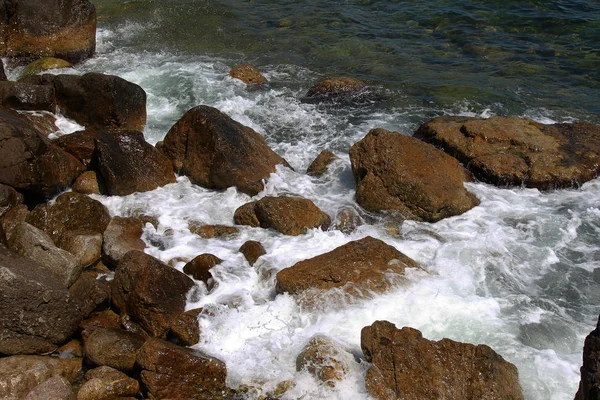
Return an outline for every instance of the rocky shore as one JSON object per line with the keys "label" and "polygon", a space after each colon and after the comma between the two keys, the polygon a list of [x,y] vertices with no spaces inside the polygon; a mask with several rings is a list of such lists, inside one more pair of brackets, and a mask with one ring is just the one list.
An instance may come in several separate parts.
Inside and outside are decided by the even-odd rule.
{"label": "rocky shore", "polygon": [[[281,398],[296,382],[283,380],[269,393],[252,384],[228,387],[226,363],[191,347],[201,340],[199,317],[211,318],[210,309],[186,309],[187,300],[211,291],[215,284],[211,270],[222,261],[208,252],[187,260],[182,272],[144,252],[143,228],[160,222],[140,209],[135,217],[112,217],[104,205],[88,195],[122,196],[152,190],[176,182],[176,176],[186,176],[192,183],[215,191],[231,188],[256,197],[277,167],[291,168],[290,164],[270,148],[262,135],[211,106],[199,105],[184,113],[155,147],[145,141],[143,131],[146,121],[146,94],[141,87],[116,76],[94,73],[81,75],[45,74],[39,60],[51,56],[72,64],[94,55],[96,22],[94,6],[87,0],[50,1],[18,0],[0,3],[2,50],[10,65],[37,62],[16,82],[1,80],[0,89],[0,399],[212,399]],[[580,185],[596,177],[600,156],[600,127],[585,123],[545,125],[521,117],[466,118],[441,116],[423,124],[412,137],[375,127],[349,150],[356,187],[356,201],[364,210],[396,219],[435,222],[479,206],[479,201],[463,184],[474,179],[502,187],[520,186],[551,190]],[[374,399],[523,399],[517,368],[490,347],[449,340],[431,341],[414,329],[379,320],[361,330],[361,355],[353,354],[333,338],[317,334],[298,355],[295,368],[308,371],[318,382],[333,387],[343,380],[353,362],[368,364],[364,384]],[[352,298],[365,298],[403,285],[413,270],[426,273],[427,269],[389,244],[368,236],[278,271],[273,289],[276,295],[290,294],[306,308],[328,301]],[[242,225],[272,230],[282,235],[301,236],[313,229],[353,232],[362,221],[351,209],[331,217],[306,198],[265,196],[244,204],[231,215],[231,225],[202,225],[189,220],[190,231],[204,238],[234,235]],[[332,77],[309,88],[303,101],[330,102],[364,101],[372,95],[367,84],[350,77]],[[598,327],[585,342],[578,399],[599,399]],[[50,139],[56,111],[85,127],[82,131]],[[255,88],[269,83],[252,66],[244,65],[233,68],[230,75]],[[306,172],[312,176],[326,175],[338,158],[325,148]],[[240,249],[250,268],[266,251],[259,241],[249,240]]]}

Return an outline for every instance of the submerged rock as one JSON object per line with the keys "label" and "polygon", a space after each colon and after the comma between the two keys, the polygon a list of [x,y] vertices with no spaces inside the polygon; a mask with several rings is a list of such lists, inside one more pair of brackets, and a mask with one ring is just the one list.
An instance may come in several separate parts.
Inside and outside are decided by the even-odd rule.
{"label": "submerged rock", "polygon": [[479,180],[499,186],[518,185],[545,190],[578,186],[597,176],[600,159],[600,127],[592,124],[581,122],[547,125],[518,117],[492,117],[487,119],[466,117],[438,117],[424,124],[415,132],[415,137],[439,147],[465,165]]}
{"label": "submerged rock", "polygon": [[456,160],[433,146],[402,134],[381,129],[373,129],[363,139],[352,146],[350,152],[350,159],[357,186],[356,200],[363,208],[373,211],[392,211],[404,219],[412,219],[435,222],[447,217],[461,214],[479,204],[479,200],[465,189],[464,183],[471,179],[470,175]]}
{"label": "submerged rock", "polygon": [[580,370],[581,378],[578,390],[575,396],[575,400],[596,400],[600,399],[600,316],[599,321],[595,329],[586,337],[583,350],[583,364]]}
{"label": "submerged rock", "polygon": [[264,84],[268,82],[266,78],[257,70],[249,64],[239,64],[232,68],[229,74],[232,78],[238,79],[245,83],[249,85],[257,85]]}
{"label": "submerged rock", "polygon": [[404,399],[408,400],[439,399],[481,400],[485,399],[524,400],[518,377],[517,368],[487,346],[456,342],[449,339],[443,339],[437,342],[424,339],[419,331],[408,327],[397,329],[392,323],[385,321],[377,321],[370,326],[363,328],[361,335],[361,347],[366,360],[372,364],[366,374],[365,381],[368,392],[377,399]]}
{"label": "submerged rock", "polygon": [[328,385],[334,387],[337,381],[342,380],[349,370],[351,362],[353,362],[353,357],[350,353],[343,349],[341,345],[325,335],[317,335],[311,339],[298,356],[296,360],[296,367],[297,371],[306,370]]}
{"label": "submerged rock", "polygon": [[268,147],[264,138],[252,129],[237,122],[212,107],[199,106],[191,109],[170,129],[164,140],[163,151],[171,160],[176,172],[188,176],[191,182],[212,189],[225,189],[234,186],[239,190],[250,195],[255,195],[263,189],[263,181],[273,173],[277,164],[288,166],[287,162]]}
{"label": "submerged rock", "polygon": [[303,100],[310,102],[337,102],[356,101],[363,102],[369,95],[366,83],[356,78],[340,76],[329,77],[320,81],[308,90]]}

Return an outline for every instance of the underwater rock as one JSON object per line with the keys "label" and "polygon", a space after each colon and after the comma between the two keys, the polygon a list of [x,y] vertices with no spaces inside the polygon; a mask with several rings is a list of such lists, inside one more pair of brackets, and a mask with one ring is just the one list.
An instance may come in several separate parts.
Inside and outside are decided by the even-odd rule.
{"label": "underwater rock", "polygon": [[341,345],[325,335],[316,335],[306,345],[296,359],[296,366],[297,372],[305,369],[327,385],[334,387],[337,381],[342,380],[349,370],[353,357],[350,353],[343,349]]}

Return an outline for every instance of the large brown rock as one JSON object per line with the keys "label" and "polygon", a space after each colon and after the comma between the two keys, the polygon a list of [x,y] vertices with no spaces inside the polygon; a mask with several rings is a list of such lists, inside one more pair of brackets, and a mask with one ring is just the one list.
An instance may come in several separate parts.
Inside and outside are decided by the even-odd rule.
{"label": "large brown rock", "polygon": [[356,78],[344,76],[335,76],[326,78],[320,81],[308,90],[305,96],[304,100],[314,102],[334,102],[343,101],[360,100],[368,94],[366,83]]}
{"label": "large brown rock", "polygon": [[23,203],[23,196],[10,186],[6,185],[0,184],[0,217],[6,213],[9,209]]}
{"label": "large brown rock", "polygon": [[77,400],[94,400],[117,399],[125,397],[134,397],[138,395],[139,389],[139,382],[123,373],[110,367],[103,366],[88,371],[85,375],[85,382],[78,391]]}
{"label": "large brown rock", "polygon": [[25,83],[13,82],[0,82],[0,106],[17,110],[33,110],[48,111],[52,113],[56,112],[56,101],[54,88],[44,85],[34,85]]}
{"label": "large brown rock", "polygon": [[596,327],[585,339],[583,351],[583,364],[580,370],[581,377],[579,387],[574,400],[600,400],[600,316],[599,321]]}
{"label": "large brown rock", "polygon": [[306,233],[309,229],[318,228],[325,230],[329,227],[331,221],[329,216],[318,208],[311,200],[295,197],[273,197],[267,196],[257,201],[245,204],[237,209],[234,214],[234,220],[236,224],[244,225],[257,226],[264,228],[272,228],[284,234],[295,236]]}
{"label": "large brown rock", "polygon": [[263,137],[252,129],[237,122],[214,108],[206,106],[198,106],[189,110],[169,131],[164,139],[163,150],[171,160],[176,172],[188,176],[191,182],[211,189],[224,189],[234,186],[244,193],[255,195],[263,189],[263,179],[267,179],[277,164],[288,165],[286,161],[270,149]]}
{"label": "large brown rock", "polygon": [[521,117],[492,117],[488,119],[465,117],[440,117],[423,124],[415,133],[415,137],[439,147],[465,165],[479,180],[499,186],[514,185],[536,188],[543,190],[577,186],[597,176],[600,159],[600,127],[589,123],[579,122],[564,124],[545,125]]}
{"label": "large brown rock", "polygon": [[260,242],[256,241],[249,240],[242,245],[239,250],[244,256],[250,265],[252,267],[261,256],[266,254],[266,251],[264,247]]}
{"label": "large brown rock", "polygon": [[72,156],[51,143],[34,129],[31,124],[22,119],[19,115],[12,111],[0,108],[0,182],[11,186],[29,195],[36,196],[50,197],[68,186],[85,168]]}
{"label": "large brown rock", "polygon": [[75,332],[82,317],[78,306],[65,287],[55,277],[39,264],[27,258],[15,254],[0,246],[0,313],[2,320],[0,327],[0,354],[32,354],[48,352],[53,350],[68,339]]}
{"label": "large brown rock", "polygon": [[121,371],[127,372],[132,370],[134,366],[138,349],[144,344],[144,338],[133,333],[118,329],[104,328],[98,328],[93,330],[90,334],[84,336],[84,347],[86,358],[96,365],[101,366],[108,366]]}
{"label": "large brown rock", "polygon": [[200,338],[200,330],[198,318],[203,311],[203,308],[198,308],[187,311],[176,318],[171,328],[170,336],[175,339],[176,339],[177,343],[183,346],[191,346],[199,342]]}
{"label": "large brown rock", "polygon": [[227,388],[225,384],[227,372],[225,363],[200,352],[181,347],[159,339],[149,339],[139,350],[137,358],[137,364],[141,369],[141,379],[147,388],[148,394],[155,398],[212,400],[225,399],[227,392]]}
{"label": "large brown rock", "polygon": [[281,294],[287,292],[291,294],[297,294],[310,289],[328,290],[334,288],[340,288],[348,285],[346,289],[355,290],[367,289],[371,291],[382,292],[389,288],[400,277],[404,275],[405,268],[421,268],[416,262],[383,241],[368,236],[359,240],[350,242],[327,253],[297,263],[291,267],[281,270],[277,275],[276,291]]}
{"label": "large brown rock", "polygon": [[21,223],[25,221],[30,212],[25,204],[21,204],[8,209],[0,219],[0,225],[1,231],[0,238],[3,244],[7,245],[7,242],[11,237],[15,227]]}
{"label": "large brown rock", "polygon": [[211,272],[210,274],[210,269],[222,262],[222,260],[215,256],[209,253],[205,253],[197,256],[185,265],[182,271],[187,274],[192,276],[194,279],[202,281],[210,288],[212,285],[213,278]]}
{"label": "large brown rock", "polygon": [[143,224],[140,219],[131,217],[117,217],[112,219],[104,232],[103,252],[105,257],[105,262],[116,267],[125,254],[131,250],[138,250],[143,251],[146,247],[145,243],[140,239],[143,232]]}
{"label": "large brown rock", "polygon": [[109,282],[104,279],[97,279],[97,274],[91,271],[85,271],[73,285],[69,289],[69,291],[78,304],[83,318],[88,317],[92,312],[105,310],[109,308],[111,295]]}
{"label": "large brown rock", "polygon": [[229,75],[233,78],[238,79],[245,83],[249,85],[255,85],[266,84],[268,81],[257,69],[252,66],[248,64],[239,64],[234,67],[230,70]]}
{"label": "large brown rock", "polygon": [[330,164],[334,161],[340,159],[335,154],[328,150],[323,150],[307,168],[307,175],[318,177],[324,175],[327,171]]}
{"label": "large brown rock", "polygon": [[193,281],[184,274],[154,258],[140,251],[132,250],[121,259],[112,282],[113,304],[123,312],[129,314],[132,319],[140,324],[147,332],[156,337],[165,338],[175,318],[185,311],[186,294],[194,285]]}
{"label": "large brown rock", "polygon": [[106,188],[107,194],[122,196],[131,194],[135,192],[143,192],[153,190],[161,186],[175,182],[175,176],[170,161],[153,146],[146,142],[142,132],[118,130],[119,131],[101,131],[96,134],[96,162],[98,171]]}
{"label": "large brown rock", "polygon": [[34,356],[30,355],[28,356],[13,356],[4,358],[0,358],[0,398],[5,399],[24,399],[35,387],[44,382],[53,376],[61,376],[71,383],[75,382],[82,368],[82,361],[80,358],[64,359],[54,357]]}
{"label": "large brown rock", "polygon": [[456,342],[449,339],[443,339],[437,342],[424,339],[419,331],[408,327],[397,329],[392,323],[385,321],[377,321],[370,326],[363,328],[361,335],[361,347],[366,360],[372,364],[365,377],[365,384],[370,394],[377,399],[404,399],[409,400],[438,399],[485,400],[499,399],[508,400],[520,400],[524,399],[518,379],[518,371],[514,365],[506,361],[488,346]]}
{"label": "large brown rock", "polygon": [[29,60],[46,56],[57,57],[75,63],[90,57],[94,54],[96,41],[96,14],[94,5],[89,0],[17,0],[4,2],[3,19],[0,23],[0,32],[2,32],[2,42],[6,45],[2,49],[6,57]]}
{"label": "large brown rock", "polygon": [[25,400],[77,400],[69,381],[60,375],[55,375],[36,386],[33,390],[29,392],[25,398]]}
{"label": "large brown rock", "polygon": [[53,143],[68,153],[75,157],[83,164],[87,167],[89,167],[91,163],[95,149],[95,131],[82,130],[84,131],[78,131],[67,135],[63,135],[53,140]]}
{"label": "large brown rock", "polygon": [[403,218],[434,222],[450,216],[461,214],[479,204],[479,200],[465,189],[464,183],[471,179],[470,174],[453,158],[432,146],[413,138],[382,129],[373,129],[363,139],[352,146],[350,152],[350,159],[357,186],[356,200],[364,208],[373,211],[392,211],[399,214]]}

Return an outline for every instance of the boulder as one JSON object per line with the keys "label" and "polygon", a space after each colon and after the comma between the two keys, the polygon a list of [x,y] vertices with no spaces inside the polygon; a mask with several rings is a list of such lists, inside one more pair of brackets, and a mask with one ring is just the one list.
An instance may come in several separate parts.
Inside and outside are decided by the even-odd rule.
{"label": "boulder", "polygon": [[84,349],[86,358],[95,365],[102,366],[108,366],[124,372],[128,372],[132,370],[135,364],[137,351],[143,344],[146,339],[133,333],[118,329],[104,328],[96,328],[89,334],[84,336]]}
{"label": "boulder", "polygon": [[44,111],[19,111],[19,116],[33,126],[34,129],[45,138],[50,139],[50,135],[57,134],[60,130],[56,124],[57,120],[56,116],[54,112]]}
{"label": "boulder", "polygon": [[416,262],[383,241],[369,237],[350,242],[327,253],[297,263],[291,267],[281,270],[277,275],[276,291],[280,294],[284,293],[297,294],[310,289],[328,290],[334,288],[339,288],[349,285],[345,289],[359,291],[365,289],[370,291],[381,292],[385,291],[400,277],[404,275],[405,268],[421,268]]}
{"label": "boulder", "polygon": [[355,231],[357,227],[363,223],[363,221],[359,213],[352,207],[346,207],[340,210],[336,216],[334,224],[334,228],[339,230],[345,234],[349,234]]}
{"label": "boulder", "polygon": [[87,318],[92,312],[105,310],[110,307],[111,295],[109,282],[104,279],[98,279],[97,274],[91,271],[85,271],[73,285],[69,289],[70,294],[75,300],[79,306],[83,318]]}
{"label": "boulder", "polygon": [[20,74],[20,77],[23,77],[31,75],[35,75],[48,70],[66,68],[71,68],[72,64],[62,59],[53,57],[43,57],[33,62],[32,62],[25,67]]}
{"label": "boulder", "polygon": [[38,385],[30,392],[26,395],[25,400],[76,400],[76,396],[73,392],[73,389],[69,381],[60,375],[55,375]]}
{"label": "boulder", "polygon": [[188,227],[191,233],[197,234],[199,236],[203,238],[208,238],[221,237],[236,234],[240,231],[235,227],[223,225],[205,225],[192,221],[188,223]]}
{"label": "boulder", "polygon": [[77,177],[72,187],[73,191],[83,194],[100,194],[100,186],[98,180],[97,175],[95,171],[87,171]]}
{"label": "boulder", "polygon": [[184,274],[152,257],[140,251],[132,250],[121,259],[112,282],[113,304],[123,312],[127,314],[152,336],[165,338],[175,318],[185,311],[186,297],[188,291],[194,286],[194,282]]}
{"label": "boulder", "polygon": [[149,339],[139,350],[137,358],[137,366],[142,369],[140,375],[149,395],[155,398],[213,400],[223,399],[227,396],[226,377],[227,373],[226,366],[223,362],[201,352],[181,347],[159,339]]}
{"label": "boulder", "polygon": [[343,349],[341,345],[325,335],[316,335],[306,345],[296,359],[296,367],[297,371],[306,370],[328,385],[334,387],[337,381],[341,381],[348,372],[353,361],[353,355]]}
{"label": "boulder", "polygon": [[29,215],[29,211],[26,205],[21,204],[11,208],[7,211],[4,214],[0,219],[0,226],[2,230],[3,238],[5,240],[4,244],[7,244],[7,242],[11,237],[15,227],[26,220],[27,216]]}
{"label": "boulder", "polygon": [[69,359],[61,359],[53,357],[26,355],[14,356],[4,358],[0,358],[0,398],[5,399],[24,399],[35,388],[52,377],[57,376],[65,378],[69,383],[74,383],[81,370],[82,364],[82,360],[77,358]]}
{"label": "boulder", "polygon": [[4,82],[0,82],[0,104],[2,107],[11,108],[15,110],[34,110],[47,111],[53,113],[56,111],[56,99],[53,87],[42,85],[34,85],[25,83],[13,82],[8,81]]}
{"label": "boulder", "polygon": [[492,117],[487,119],[466,117],[440,117],[423,124],[415,133],[415,137],[441,148],[464,164],[479,180],[499,186],[516,185],[544,190],[568,187],[577,187],[587,181],[596,177],[600,160],[600,126],[582,122],[547,125],[518,117]]}
{"label": "boulder", "polygon": [[103,235],[104,238],[103,251],[105,258],[105,262],[116,267],[125,254],[131,250],[138,250],[143,251],[147,245],[140,239],[143,232],[143,224],[140,219],[131,217],[117,217],[112,218]]}
{"label": "boulder", "polygon": [[171,337],[175,339],[179,345],[186,346],[192,346],[196,344],[200,341],[200,330],[198,318],[203,311],[203,308],[198,308],[187,311],[176,318],[171,327]]}
{"label": "boulder", "polygon": [[330,164],[334,161],[340,159],[335,154],[328,150],[325,150],[321,152],[309,166],[307,170],[307,175],[318,177],[324,175],[327,171]]}
{"label": "boulder", "polygon": [[79,131],[58,137],[52,142],[63,150],[77,158],[79,161],[87,167],[90,167],[95,149],[95,131],[82,130],[84,131]]}
{"label": "boulder", "polygon": [[10,186],[6,185],[0,184],[0,217],[4,215],[9,209],[23,203],[23,196]]}
{"label": "boulder", "polygon": [[444,218],[464,213],[479,203],[478,199],[464,188],[464,183],[471,179],[470,175],[456,160],[433,146],[416,139],[383,129],[373,129],[363,139],[352,146],[350,152],[351,165],[357,185],[356,200],[364,208],[371,211],[391,211],[405,219],[413,219],[431,222],[435,222]]}
{"label": "boulder", "polygon": [[207,254],[202,254],[196,257],[185,265],[182,271],[187,274],[192,276],[194,279],[202,281],[210,288],[213,284],[213,278],[210,272],[210,269],[223,261],[215,256],[211,254],[205,253]]}
{"label": "boulder", "polygon": [[300,235],[306,233],[309,229],[318,228],[325,230],[329,227],[331,221],[329,216],[318,208],[311,200],[297,197],[273,197],[267,196],[257,201],[246,204],[237,209],[234,214],[234,220],[236,224],[244,225],[257,226],[264,228],[272,228],[284,234],[294,236]]}
{"label": "boulder", "polygon": [[367,84],[357,78],[340,76],[326,78],[320,81],[308,90],[303,100],[310,102],[330,102],[363,101],[368,97]]}
{"label": "boulder", "polygon": [[408,327],[397,329],[392,323],[385,321],[377,321],[370,326],[363,328],[361,335],[361,347],[366,360],[372,364],[366,374],[365,383],[368,391],[375,399],[453,399],[476,400],[493,399],[520,400],[524,399],[518,379],[518,369],[487,346],[456,342],[449,339],[434,341],[425,340],[419,331]]}
{"label": "boulder", "polygon": [[27,195],[47,197],[52,196],[69,185],[85,168],[73,157],[44,138],[27,122],[14,112],[0,108],[0,182],[18,189]]}
{"label": "boulder", "polygon": [[78,278],[82,270],[82,266],[77,258],[70,253],[57,247],[49,236],[41,230],[25,222],[22,222],[14,228],[8,241],[9,248],[16,253],[24,256],[36,261],[48,271],[54,275],[65,287],[71,286]]}
{"label": "boulder", "polygon": [[105,310],[107,311],[96,312],[92,313],[89,317],[85,319],[80,323],[79,328],[82,332],[91,333],[94,329],[101,328],[107,328],[120,329],[121,323],[119,316],[111,310]]}
{"label": "boulder", "polygon": [[574,400],[596,400],[600,399],[600,316],[599,321],[596,327],[585,339],[583,351],[583,364],[580,370],[581,377],[579,387]]}
{"label": "boulder", "polygon": [[143,192],[153,190],[161,186],[175,182],[175,176],[169,160],[153,146],[146,142],[142,132],[118,130],[120,131],[101,131],[96,134],[96,161],[97,169],[106,188],[107,194],[112,195],[124,196],[137,192]]}
{"label": "boulder", "polygon": [[256,241],[249,240],[242,245],[239,250],[244,256],[250,265],[253,266],[254,264],[261,256],[266,254],[266,251],[263,246],[260,242]]}
{"label": "boulder", "polygon": [[74,255],[80,266],[87,267],[95,263],[100,260],[102,245],[102,235],[99,233],[92,233],[84,231],[66,231],[61,237],[59,243],[59,247]]}
{"label": "boulder", "polygon": [[249,85],[258,85],[265,84],[269,81],[257,70],[252,66],[248,64],[239,64],[234,67],[230,70],[229,75],[233,78],[238,79],[245,83]]}
{"label": "boulder", "polygon": [[164,140],[163,151],[171,160],[176,172],[188,176],[191,182],[212,189],[225,189],[234,186],[239,190],[250,195],[255,195],[263,189],[263,181],[273,173],[277,164],[288,166],[287,162],[269,148],[264,138],[252,129],[237,122],[214,108],[206,106],[198,106],[189,110],[169,131]]}
{"label": "boulder", "polygon": [[124,397],[136,397],[140,389],[138,381],[115,369],[106,366],[102,366],[88,371],[85,375],[85,381],[78,392],[77,400],[93,400],[116,399]]}

